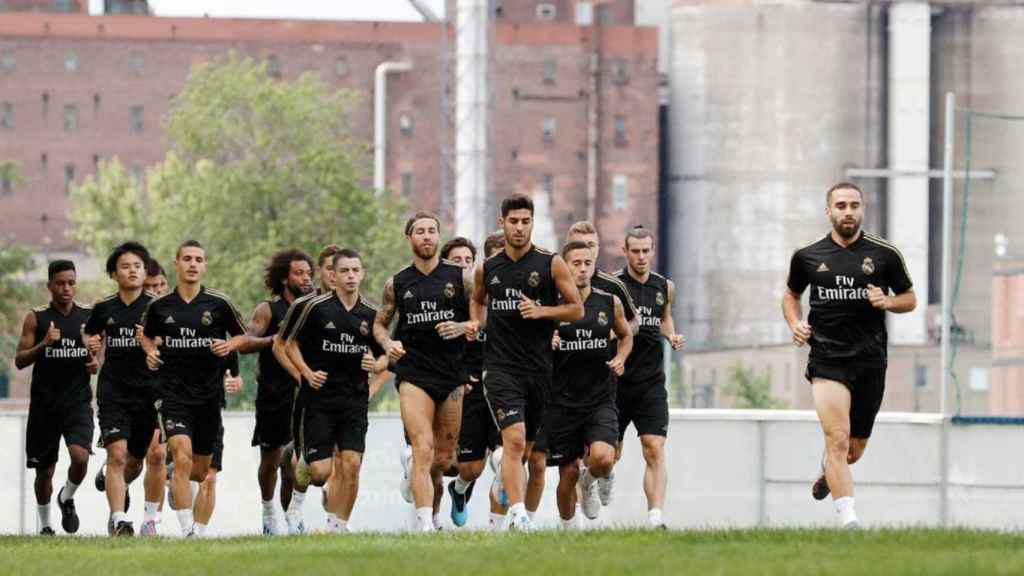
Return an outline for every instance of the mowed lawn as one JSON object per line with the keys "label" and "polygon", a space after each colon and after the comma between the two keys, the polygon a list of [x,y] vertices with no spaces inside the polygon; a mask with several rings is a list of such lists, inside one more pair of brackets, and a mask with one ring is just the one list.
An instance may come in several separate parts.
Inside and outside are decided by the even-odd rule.
{"label": "mowed lawn", "polygon": [[848,532],[821,530],[639,531],[540,532],[535,534],[447,533],[426,536],[361,534],[343,536],[315,535],[287,538],[250,538],[205,540],[0,537],[0,573],[16,575],[69,575],[158,574],[241,575],[280,574],[441,574],[452,576],[465,574],[535,576],[541,574],[640,574],[647,576],[659,574],[831,574],[1024,574],[1024,534],[952,530],[909,529]]}

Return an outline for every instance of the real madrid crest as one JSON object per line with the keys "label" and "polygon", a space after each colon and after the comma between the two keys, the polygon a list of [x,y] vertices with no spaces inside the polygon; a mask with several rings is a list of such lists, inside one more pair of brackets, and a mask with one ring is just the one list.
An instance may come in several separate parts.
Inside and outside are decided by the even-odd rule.
{"label": "real madrid crest", "polygon": [[369,327],[368,323],[364,319],[360,324],[359,328],[360,334],[364,336],[368,336],[369,334]]}
{"label": "real madrid crest", "polygon": [[597,317],[597,322],[602,326],[606,326],[608,323],[608,319],[606,314],[604,311],[600,311]]}
{"label": "real madrid crest", "polygon": [[655,300],[656,304],[660,306],[665,304],[665,300],[664,295],[661,291],[656,292]]}
{"label": "real madrid crest", "polygon": [[528,278],[528,282],[529,286],[535,288],[539,286],[540,282],[540,277],[539,272],[533,271]]}
{"label": "real madrid crest", "polygon": [[456,291],[454,285],[451,283],[447,283],[444,289],[444,293],[445,297],[450,299],[454,298]]}
{"label": "real madrid crest", "polygon": [[862,263],[862,271],[867,275],[871,275],[875,271],[875,267],[873,261],[870,257],[865,257]]}
{"label": "real madrid crest", "polygon": [[212,314],[208,311],[204,311],[201,318],[201,323],[205,326],[210,326],[213,322]]}

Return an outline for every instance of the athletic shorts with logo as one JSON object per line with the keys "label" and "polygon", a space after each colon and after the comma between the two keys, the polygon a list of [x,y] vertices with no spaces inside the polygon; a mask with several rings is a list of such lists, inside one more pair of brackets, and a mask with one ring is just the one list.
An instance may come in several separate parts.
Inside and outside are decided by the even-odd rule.
{"label": "athletic shorts with logo", "polygon": [[301,412],[301,443],[306,463],[333,457],[335,451],[353,451],[361,453],[365,452],[365,439],[368,428],[368,397],[350,398],[343,403],[320,405],[308,401]]}
{"label": "athletic shorts with logo", "polygon": [[590,408],[571,408],[559,406],[549,406],[545,423],[545,433],[548,438],[547,462],[549,466],[564,465],[570,464],[583,456],[587,448],[594,442],[604,442],[614,447],[619,437],[619,420],[614,398],[609,398],[604,402]]}
{"label": "athletic shorts with logo", "polygon": [[94,433],[93,411],[90,403],[80,403],[65,407],[46,407],[30,404],[26,435],[26,445],[27,467],[45,469],[53,466],[57,463],[61,437],[67,446],[75,445],[90,450]]}
{"label": "athletic shorts with logo", "polygon": [[861,359],[824,361],[809,359],[805,376],[810,382],[815,378],[827,379],[842,383],[850,390],[851,396],[850,419],[850,435],[854,438],[870,438],[875,420],[883,399],[885,387],[886,361],[881,358],[876,359]]}
{"label": "athletic shorts with logo", "polygon": [[525,423],[526,439],[529,443],[534,441],[543,423],[547,392],[550,381],[550,373],[521,372],[517,373],[489,368],[484,374],[483,384],[486,398],[497,425],[501,430],[518,423]]}

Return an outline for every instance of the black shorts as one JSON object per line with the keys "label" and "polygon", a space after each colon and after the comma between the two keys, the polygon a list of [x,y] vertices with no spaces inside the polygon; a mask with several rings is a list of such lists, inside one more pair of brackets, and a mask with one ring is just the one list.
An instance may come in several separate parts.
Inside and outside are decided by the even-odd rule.
{"label": "black shorts", "polygon": [[146,456],[154,431],[157,427],[157,418],[156,411],[151,400],[145,399],[122,400],[103,398],[98,398],[98,415],[100,430],[100,442],[104,447],[121,440],[126,440],[128,453],[135,459],[142,459]]}
{"label": "black shorts", "polygon": [[342,451],[348,450],[363,453],[365,449],[365,439],[368,428],[368,399],[362,396],[338,405],[321,406],[310,403],[304,407],[301,417],[303,455],[307,463],[333,457],[335,450]]}
{"label": "black shorts", "polygon": [[44,469],[52,467],[57,463],[60,440],[63,436],[66,445],[77,445],[91,451],[94,429],[94,423],[91,403],[83,403],[69,407],[38,406],[34,403],[30,403],[26,436],[26,445],[27,467]]}
{"label": "black shorts", "polygon": [[485,396],[498,427],[502,430],[517,423],[525,423],[527,442],[533,442],[543,422],[547,391],[550,383],[550,373],[514,372],[509,371],[489,370],[485,372],[483,384]]}
{"label": "black shorts", "polygon": [[876,417],[883,399],[885,387],[886,360],[878,359],[874,361],[855,361],[830,363],[809,359],[805,376],[810,382],[815,378],[832,380],[843,384],[850,390],[851,396],[850,421],[850,434],[852,438],[870,439]]}
{"label": "black shorts", "polygon": [[223,440],[224,436],[224,427],[221,425],[215,438],[212,456],[211,457],[210,467],[221,473],[223,470],[223,458],[224,444]]}
{"label": "black shorts", "polygon": [[584,455],[586,449],[594,442],[604,442],[614,447],[619,437],[619,419],[614,399],[610,398],[605,402],[587,409],[576,409],[564,407],[549,407],[545,425],[546,434],[549,440],[548,466],[571,464]]}
{"label": "black shorts", "polygon": [[634,424],[638,436],[649,435],[667,437],[669,417],[668,404],[665,375],[661,373],[655,378],[645,382],[636,383],[624,380],[620,378],[617,383],[617,405],[619,424],[619,440],[622,440],[630,423]]}
{"label": "black shorts", "polygon": [[255,426],[251,446],[258,446],[263,450],[273,450],[283,447],[291,441],[292,435],[293,403],[289,402],[278,406],[267,408],[257,407],[255,417]]}
{"label": "black shorts", "polygon": [[462,417],[457,458],[458,462],[469,462],[482,460],[486,457],[487,451],[495,449],[500,442],[500,433],[483,394],[474,392],[465,397],[462,410]]}
{"label": "black shorts", "polygon": [[213,399],[201,404],[188,404],[166,398],[156,402],[158,418],[164,441],[176,435],[187,435],[191,438],[193,454],[203,456],[213,455],[218,435],[222,435],[222,428],[221,403],[219,399]]}
{"label": "black shorts", "polygon": [[439,405],[446,401],[455,389],[459,388],[464,383],[452,383],[444,385],[422,383],[405,380],[406,381],[398,381],[396,378],[396,389],[400,391],[401,385],[411,385],[422,390],[431,398],[435,405]]}
{"label": "black shorts", "polygon": [[547,416],[548,418],[548,407],[545,410],[545,422],[542,423],[536,434],[531,448],[531,452],[541,452],[548,453],[550,444],[549,441]]}

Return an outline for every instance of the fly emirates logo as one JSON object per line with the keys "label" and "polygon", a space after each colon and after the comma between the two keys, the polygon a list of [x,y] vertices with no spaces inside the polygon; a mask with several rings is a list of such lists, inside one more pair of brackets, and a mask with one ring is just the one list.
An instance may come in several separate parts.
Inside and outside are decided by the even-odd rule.
{"label": "fly emirates logo", "polygon": [[139,344],[134,329],[127,327],[119,327],[117,334],[112,334],[108,331],[106,338],[106,346],[109,348],[138,348]]}
{"label": "fly emirates logo", "polygon": [[179,330],[179,336],[169,336],[164,339],[164,346],[173,349],[203,349],[211,347],[214,339],[211,337],[202,337],[197,335],[197,329],[181,327]]}
{"label": "fly emirates logo", "polygon": [[369,347],[365,345],[357,344],[354,335],[343,332],[339,334],[339,342],[330,341],[326,339],[322,339],[322,344],[321,351],[326,352],[340,354],[354,354],[361,355],[365,352],[369,352]]}
{"label": "fly emirates logo", "polygon": [[[522,298],[522,291],[512,288],[505,288],[503,298],[492,298],[490,301],[490,309],[496,311],[509,312],[518,311],[520,302]],[[534,301],[538,306],[543,305],[540,299]]]}
{"label": "fly emirates logo", "polygon": [[420,311],[406,313],[406,321],[407,325],[423,324],[427,323],[434,324],[441,322],[454,320],[456,312],[452,309],[438,309],[438,303],[434,301],[422,301],[420,304]]}
{"label": "fly emirates logo", "polygon": [[819,300],[831,301],[832,300],[868,300],[868,289],[865,287],[855,287],[855,283],[854,278],[840,275],[835,276],[835,287],[817,286],[817,296]]}

